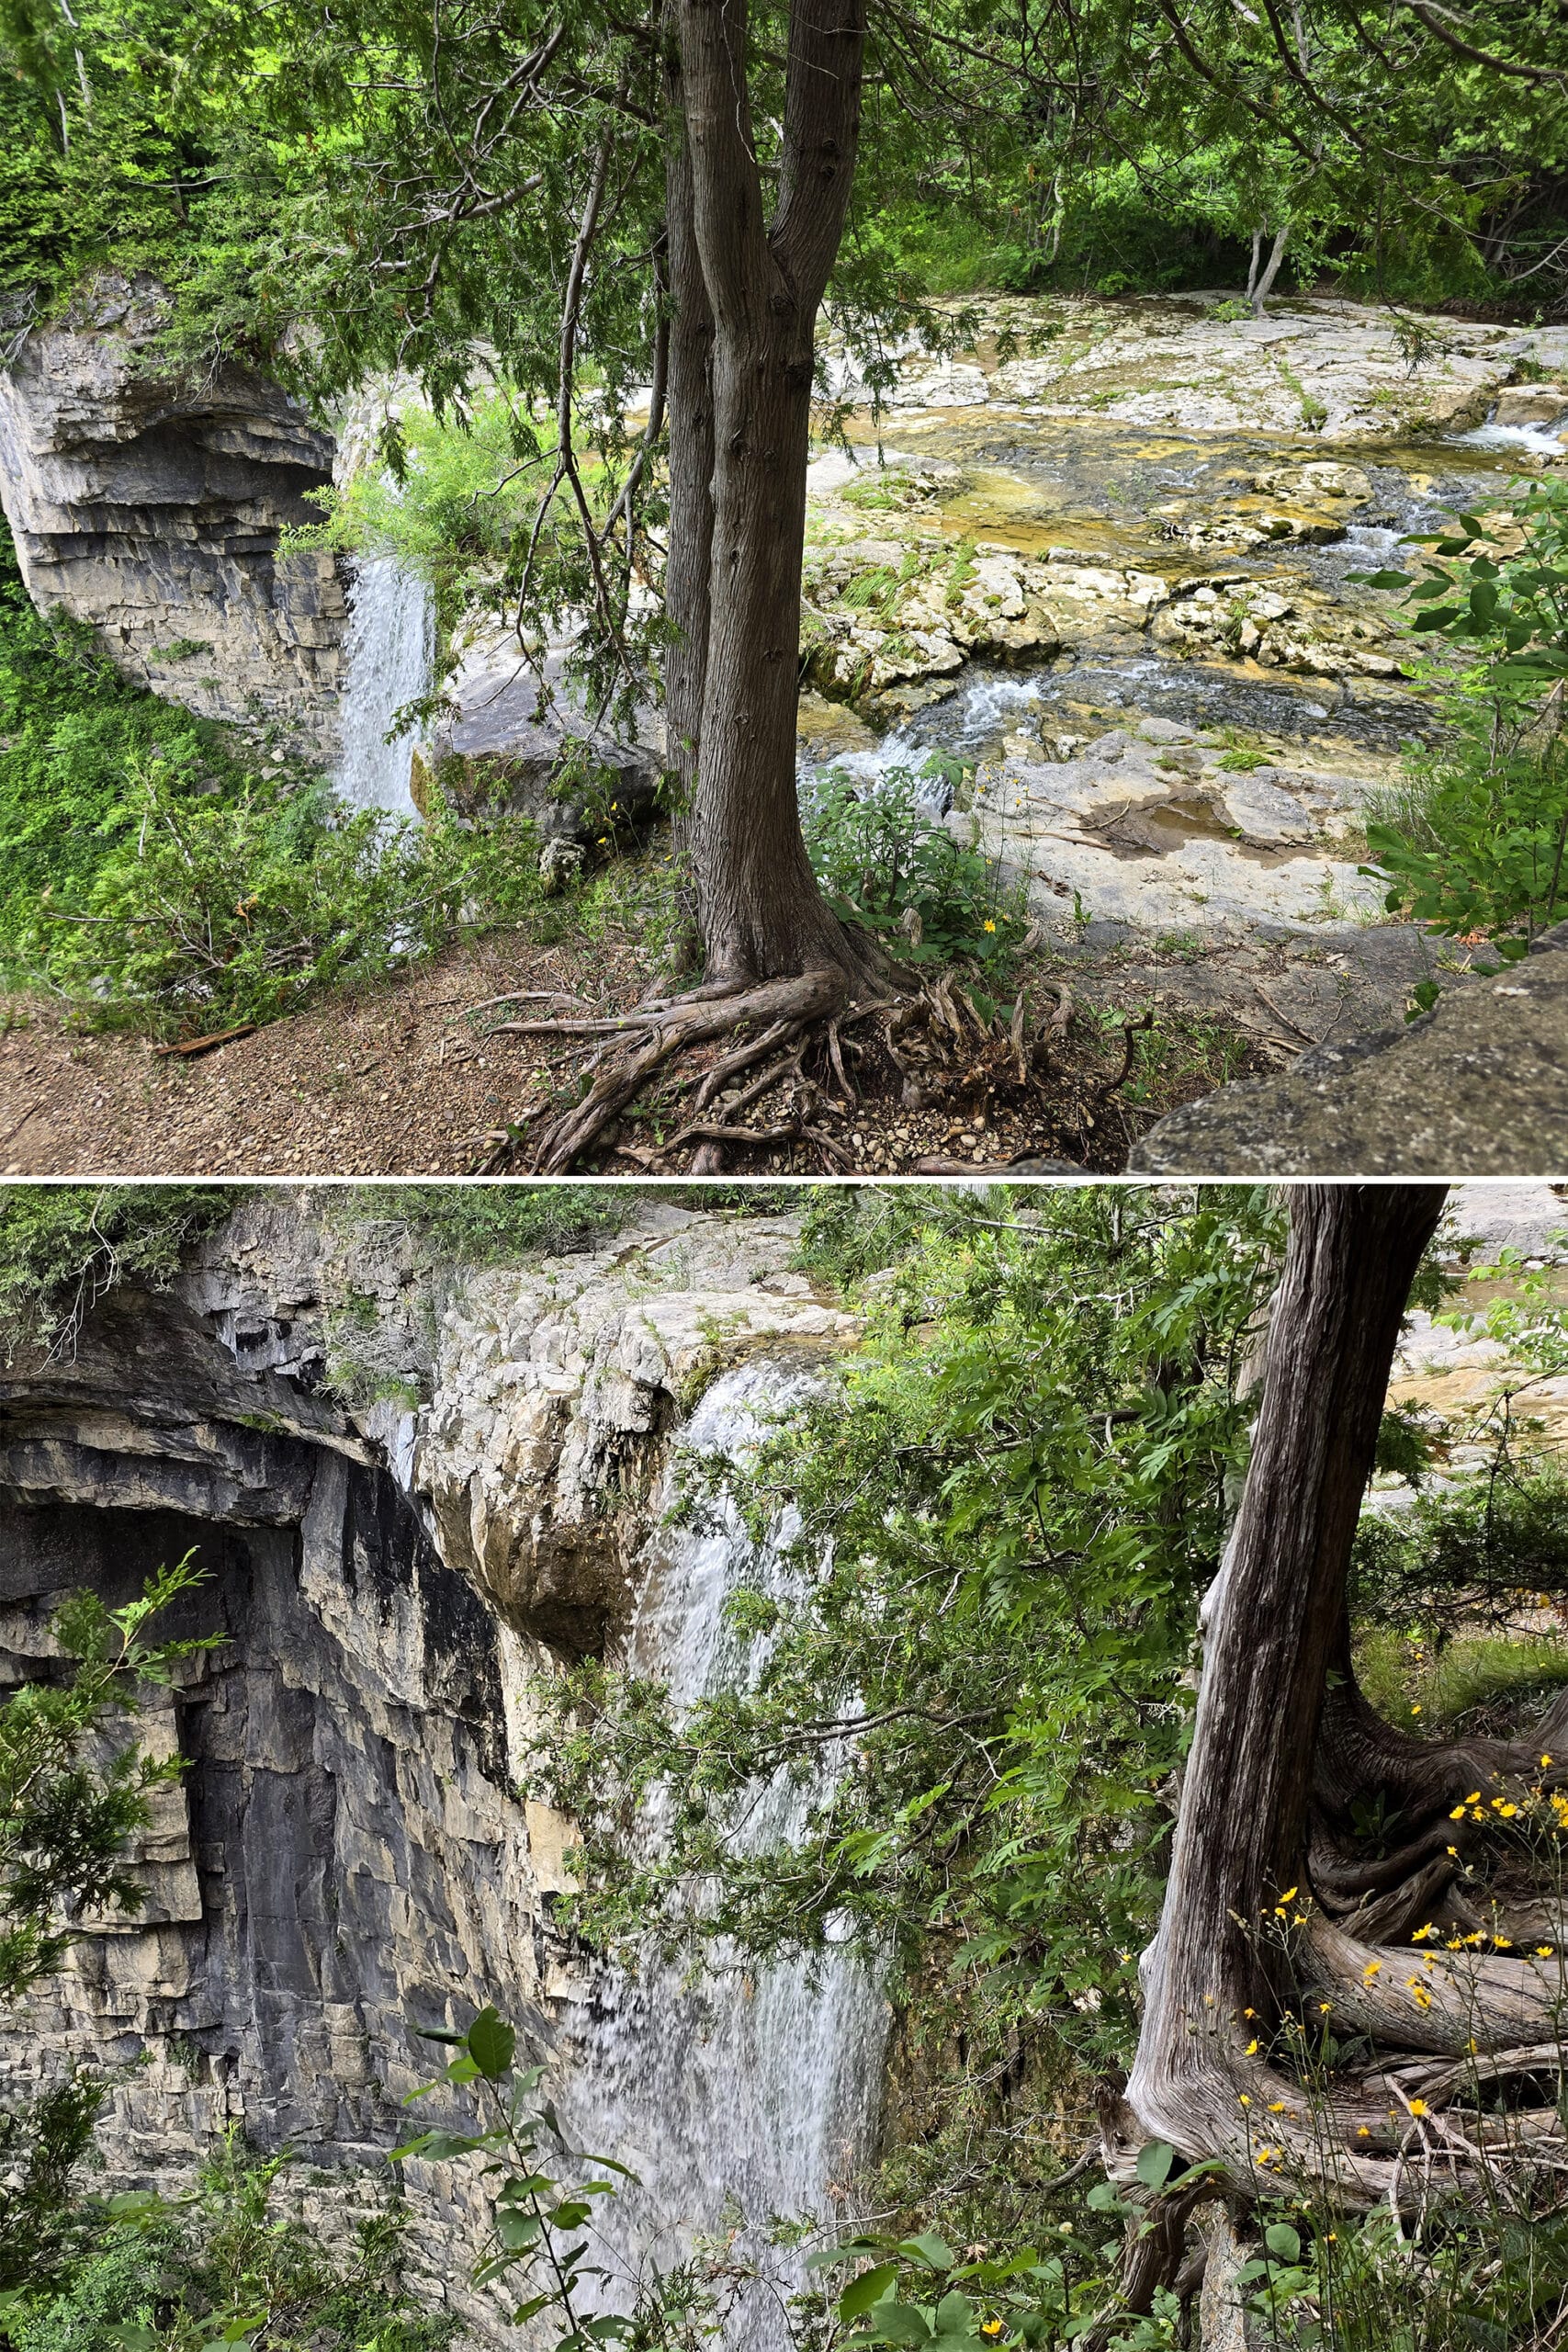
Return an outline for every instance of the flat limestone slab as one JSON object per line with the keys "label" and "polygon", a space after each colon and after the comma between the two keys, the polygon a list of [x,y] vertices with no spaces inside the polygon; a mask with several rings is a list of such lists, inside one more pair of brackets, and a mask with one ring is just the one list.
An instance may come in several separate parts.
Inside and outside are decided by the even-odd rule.
{"label": "flat limestone slab", "polygon": [[1233,1084],[1160,1120],[1134,1148],[1130,1172],[1166,1175],[1551,1176],[1568,1167],[1568,928],[1559,925],[1547,950],[1506,971],[1447,989],[1430,1013],[1413,1023],[1315,1049],[1275,1079]]}

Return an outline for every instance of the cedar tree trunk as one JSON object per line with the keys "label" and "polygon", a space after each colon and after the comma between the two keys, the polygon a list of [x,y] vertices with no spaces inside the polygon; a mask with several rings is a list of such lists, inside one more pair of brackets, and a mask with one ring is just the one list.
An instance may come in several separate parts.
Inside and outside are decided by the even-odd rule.
{"label": "cedar tree trunk", "polygon": [[829,969],[854,979],[869,967],[820,897],[801,838],[795,777],[800,598],[816,320],[845,220],[857,153],[866,0],[795,0],[791,11],[779,188],[771,225],[766,219],[749,101],[747,0],[672,0],[680,40],[674,67],[684,149],[671,167],[671,259],[677,315],[671,362],[671,615],[683,639],[671,674],[674,762],[695,768],[693,841],[700,927],[711,981],[745,984]]}
{"label": "cedar tree trunk", "polygon": [[[1355,1687],[1345,1597],[1350,1553],[1410,1283],[1443,1206],[1443,1187],[1344,1185],[1297,1188],[1250,1464],[1225,1560],[1204,1605],[1202,1676],[1160,1928],[1144,1958],[1145,2018],[1125,2099],[1109,2098],[1101,2116],[1109,2169],[1128,2180],[1141,2142],[1166,2141],[1189,2163],[1214,2160],[1197,2194],[1328,2193],[1347,2206],[1416,2205],[1438,2179],[1473,2192],[1481,2169],[1563,2143],[1554,2109],[1526,2103],[1495,2112],[1495,2085],[1538,2078],[1563,2016],[1562,1949],[1525,1941],[1562,1924],[1518,1890],[1518,1857],[1498,1863],[1486,1933],[1478,1932],[1464,1860],[1513,1818],[1547,1804],[1562,1775],[1540,1742],[1423,1742],[1384,1724]],[[1364,2050],[1359,2068],[1308,2054],[1324,2032]],[[1179,2161],[1166,2196],[1191,2209]],[[1497,1889],[1516,1906],[1507,1922],[1495,1906]]]}

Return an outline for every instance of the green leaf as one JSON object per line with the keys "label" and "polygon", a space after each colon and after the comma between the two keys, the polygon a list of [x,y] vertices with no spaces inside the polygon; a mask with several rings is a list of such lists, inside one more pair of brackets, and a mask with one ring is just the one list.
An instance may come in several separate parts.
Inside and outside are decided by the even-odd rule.
{"label": "green leaf", "polygon": [[925,2346],[931,2342],[933,2332],[923,2312],[917,2306],[883,2301],[875,2306],[872,2314],[874,2324],[874,2340],[912,2346]]}
{"label": "green leaf", "polygon": [[953,2267],[956,2257],[952,2248],[938,2234],[924,2233],[899,2242],[898,2251],[908,2257],[919,2260],[933,2270],[948,2271]]}
{"label": "green leaf", "polygon": [[1140,2151],[1136,2164],[1136,2175],[1140,2181],[1155,2190],[1161,2188],[1168,2177],[1176,2159],[1176,2150],[1164,2141],[1146,2143]]}
{"label": "green leaf", "polygon": [[1264,2243],[1269,2254],[1286,2263],[1294,2264],[1300,2259],[1301,2243],[1298,2232],[1287,2222],[1275,2222],[1268,2227],[1264,2233]]}
{"label": "green leaf", "polygon": [[511,2071],[517,2038],[514,2029],[502,2020],[494,2007],[487,2006],[472,2022],[465,2038],[469,2054],[482,2075],[491,2080],[498,2080]]}
{"label": "green leaf", "polygon": [[895,2282],[897,2273],[897,2264],[886,2263],[868,2270],[851,2282],[840,2298],[839,2312],[841,2319],[848,2320],[865,2312],[886,2294]]}
{"label": "green leaf", "polygon": [[432,2131],[389,2152],[389,2161],[400,2162],[417,2157],[434,2162],[446,2161],[457,2156],[473,2153],[490,2144],[489,2135],[466,2135],[439,2131]]}
{"label": "green leaf", "polygon": [[495,2224],[497,2234],[503,2248],[509,2253],[522,2252],[537,2243],[543,2235],[543,2225],[536,2216],[503,2207],[497,2214]]}

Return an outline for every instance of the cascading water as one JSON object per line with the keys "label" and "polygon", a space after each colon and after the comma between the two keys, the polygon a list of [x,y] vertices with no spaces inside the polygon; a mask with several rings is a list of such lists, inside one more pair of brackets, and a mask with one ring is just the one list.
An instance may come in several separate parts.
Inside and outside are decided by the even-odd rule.
{"label": "cascading water", "polygon": [[[748,1972],[721,1948],[694,1985],[680,1967],[652,1960],[636,1977],[609,1970],[561,2038],[558,2111],[575,2143],[628,2165],[639,2177],[596,2212],[606,2301],[627,2308],[639,2279],[679,2260],[696,2237],[721,2230],[739,2213],[754,2233],[773,2216],[844,2218],[845,2187],[874,2149],[887,2018],[877,1970],[846,1948]],[[782,1599],[793,1578],[778,1550],[792,1530],[784,1524],[759,1552],[722,1496],[707,1530],[672,1532],[656,1558],[632,1627],[631,1669],[666,1684],[677,1711],[746,1681],[756,1662],[726,1628],[724,1603],[743,1579]],[[800,1403],[819,1384],[797,1366],[758,1359],[717,1380],[686,1429],[685,1448],[700,1457],[734,1459],[755,1442],[762,1425]],[[745,1844],[764,1851],[802,1827],[809,1796],[779,1779],[747,1816]],[[725,2335],[735,2352],[771,2352],[787,2341],[777,2300],[761,2289],[741,2299]],[[650,1805],[643,1834],[658,1847],[664,1809]],[[784,2264],[785,2289],[805,2279],[797,2259]]]}
{"label": "cascading water", "polygon": [[334,781],[339,795],[355,808],[381,808],[401,818],[417,815],[410,788],[416,738],[412,730],[386,741],[397,710],[428,692],[434,661],[434,603],[428,585],[403,569],[392,556],[376,556],[358,562],[350,594],[350,620],[345,645],[345,681],[341,717],[341,752]]}

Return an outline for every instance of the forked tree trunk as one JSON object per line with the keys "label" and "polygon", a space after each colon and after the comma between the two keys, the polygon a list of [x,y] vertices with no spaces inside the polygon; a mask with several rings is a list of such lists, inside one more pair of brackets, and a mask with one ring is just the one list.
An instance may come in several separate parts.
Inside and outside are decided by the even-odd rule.
{"label": "forked tree trunk", "polygon": [[1254,232],[1247,290],[1247,296],[1256,315],[1261,318],[1283,262],[1291,233],[1291,222],[1287,220],[1275,234],[1267,264],[1259,270],[1262,243],[1268,233],[1266,223]]}
{"label": "forked tree trunk", "polygon": [[[694,345],[690,375],[683,382],[671,356],[673,617],[693,650],[676,665],[671,729],[694,737],[694,853],[700,926],[712,980],[750,982],[828,968],[858,978],[867,967],[818,892],[801,836],[795,775],[801,580],[816,321],[846,217],[858,140],[865,27],[864,0],[796,0],[791,12],[779,195],[769,224],[751,129],[746,0],[678,0],[678,76],[685,152],[671,178],[677,209],[690,189],[691,228],[711,331],[711,551],[705,607],[694,577],[701,560],[702,500],[694,493],[704,433],[690,403],[706,397],[694,350],[707,330],[689,271],[675,270],[676,297],[690,302],[674,344]],[[700,715],[692,729],[698,635],[705,628]],[[682,241],[671,214],[672,262]]]}
{"label": "forked tree trunk", "polygon": [[668,387],[670,523],[665,578],[665,615],[673,633],[665,657],[665,696],[669,763],[680,784],[683,826],[688,820],[699,767],[702,712],[707,662],[713,540],[714,414],[712,374],[714,322],[695,239],[691,151],[682,130],[684,104],[680,47],[679,0],[667,0],[665,37],[666,91],[671,127],[667,165],[666,211],[671,307]]}

